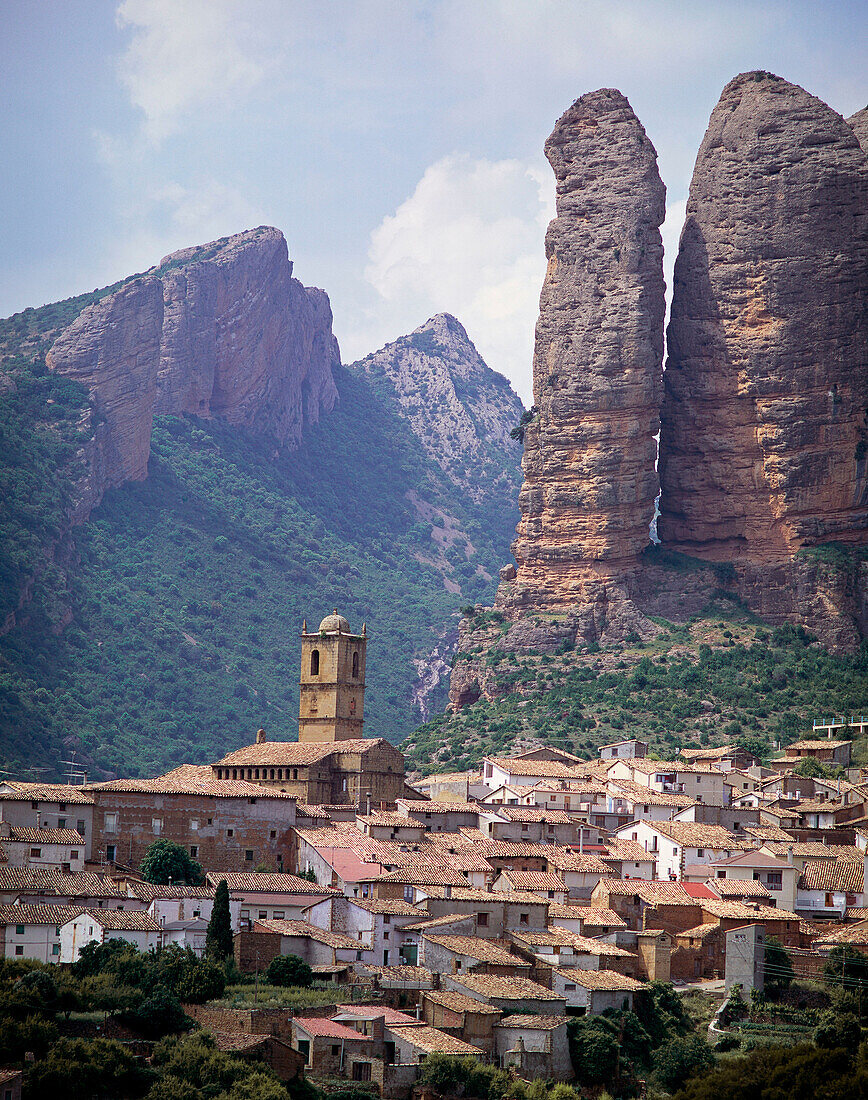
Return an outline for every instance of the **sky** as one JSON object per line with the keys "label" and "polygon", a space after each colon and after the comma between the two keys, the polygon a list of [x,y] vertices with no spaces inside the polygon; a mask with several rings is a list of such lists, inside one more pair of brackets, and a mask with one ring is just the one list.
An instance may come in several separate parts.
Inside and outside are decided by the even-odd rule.
{"label": "sky", "polygon": [[328,291],[344,362],[352,362],[444,311],[456,314],[490,366],[508,376],[526,404],[530,402],[533,334],[545,265],[543,239],[554,208],[554,178],[541,150],[558,117],[579,96],[600,87],[617,87],[627,96],[654,144],[667,191],[666,270],[671,273],[695,155],[721,89],[738,72],[764,68],[808,89],[846,117],[868,103],[868,0],[694,0],[121,0],[5,0],[0,8],[0,316],[86,291],[150,267],[173,250],[267,223],[284,231],[298,279]]}

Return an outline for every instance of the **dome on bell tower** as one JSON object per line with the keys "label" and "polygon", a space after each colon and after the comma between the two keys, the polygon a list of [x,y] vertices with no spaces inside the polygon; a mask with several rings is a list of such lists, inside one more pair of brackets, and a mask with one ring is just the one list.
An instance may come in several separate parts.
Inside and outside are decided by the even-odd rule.
{"label": "dome on bell tower", "polygon": [[333,613],[325,617],[319,625],[319,632],[332,633],[351,633],[348,620],[334,609]]}

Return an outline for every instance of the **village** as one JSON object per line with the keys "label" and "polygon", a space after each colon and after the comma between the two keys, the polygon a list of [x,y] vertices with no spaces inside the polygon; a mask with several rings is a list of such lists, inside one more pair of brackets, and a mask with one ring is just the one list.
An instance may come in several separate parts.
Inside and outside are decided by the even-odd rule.
{"label": "village", "polygon": [[[77,962],[86,945],[120,939],[147,953],[175,944],[202,955],[218,882],[228,884],[235,964],[242,973],[260,973],[276,956],[295,955],[310,965],[317,987],[334,993],[330,1004],[307,1010],[185,1004],[185,1011],[232,1050],[269,1063],[285,1080],[306,1074],[369,1082],[385,1097],[406,1098],[431,1054],[469,1055],[513,1071],[524,1080],[572,1078],[567,1019],[630,1007],[647,982],[763,988],[763,943],[773,937],[796,959],[802,976],[821,972],[829,953],[845,944],[868,955],[868,901],[864,894],[868,847],[868,776],[850,764],[851,741],[866,732],[867,718],[816,719],[808,737],[789,745],[767,766],[739,746],[684,749],[675,760],[653,760],[638,737],[603,746],[594,761],[549,746],[482,760],[481,770],[406,781],[402,754],[385,740],[363,738],[366,630],[356,633],[337,611],[301,637],[299,742],[271,741],[262,729],[252,743],[208,764],[185,764],[157,778],[74,784],[0,783],[0,930],[3,957],[66,966]],[[157,839],[180,845],[204,869],[204,885],[151,884],[138,871],[144,855]]]}

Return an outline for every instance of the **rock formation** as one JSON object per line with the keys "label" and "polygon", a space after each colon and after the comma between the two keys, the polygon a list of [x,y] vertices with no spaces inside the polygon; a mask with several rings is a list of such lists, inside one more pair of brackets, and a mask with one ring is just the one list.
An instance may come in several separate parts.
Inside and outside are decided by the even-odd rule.
{"label": "rock formation", "polygon": [[733,562],[742,572],[789,562],[801,548],[833,541],[854,544],[868,543],[868,322],[868,162],[851,128],[825,104],[798,87],[766,72],[740,74],[725,87],[697,156],[675,273],[660,451],[662,498],[658,531],[665,546],[710,560]]}
{"label": "rock formation", "polygon": [[621,579],[636,567],[642,549],[648,544],[657,486],[655,459],[662,380],[664,289],[660,227],[665,214],[665,189],[657,171],[656,152],[626,98],[614,89],[603,89],[580,97],[558,121],[544,148],[556,176],[557,214],[546,232],[547,273],[543,285],[534,356],[534,397],[537,414],[526,427],[520,526],[513,548],[517,563],[516,576],[508,569],[498,595],[498,606],[512,613],[525,609],[562,612],[598,598],[608,579]]}
{"label": "rock formation", "polygon": [[387,393],[408,421],[431,459],[438,463],[450,479],[479,500],[491,495],[492,481],[502,480],[509,493],[518,489],[517,446],[509,433],[519,422],[524,408],[505,377],[487,367],[459,321],[449,314],[438,314],[416,330],[354,364],[351,369],[363,373],[380,392]]}
{"label": "rock formation", "polygon": [[156,268],[85,309],[55,341],[46,357],[50,369],[86,384],[92,393],[94,435],[85,449],[87,475],[78,488],[73,521],[81,522],[109,487],[146,477],[153,414],[214,416],[272,436],[282,444],[298,443],[304,426],[332,408],[337,396],[332,370],[340,363],[327,294],[294,280],[284,237],[277,229],[262,227],[207,245],[184,250],[165,257]]}
{"label": "rock formation", "polygon": [[868,106],[860,111],[849,117],[846,121],[856,135],[864,152],[868,155]]}

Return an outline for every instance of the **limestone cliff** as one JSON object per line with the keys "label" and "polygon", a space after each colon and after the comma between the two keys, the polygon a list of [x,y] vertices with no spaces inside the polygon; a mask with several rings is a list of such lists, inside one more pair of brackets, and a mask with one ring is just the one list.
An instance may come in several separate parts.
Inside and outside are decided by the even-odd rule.
{"label": "limestone cliff", "polygon": [[509,435],[520,419],[524,408],[505,377],[487,367],[459,321],[449,314],[438,314],[409,334],[362,359],[350,368],[365,375],[377,390],[388,395],[412,427],[426,451],[452,481],[478,500],[490,495],[493,483],[499,483],[508,492],[518,491],[517,444]]}
{"label": "limestone cliff", "polygon": [[562,612],[605,596],[606,581],[624,579],[637,565],[641,551],[647,545],[657,489],[655,460],[662,375],[664,296],[660,226],[665,214],[665,190],[657,169],[656,152],[626,98],[614,89],[603,89],[580,97],[559,119],[544,148],[556,178],[557,214],[546,234],[547,272],[542,290],[534,356],[534,400],[538,413],[526,428],[518,536],[513,546],[518,570],[505,572],[497,603],[511,615],[524,609]]}
{"label": "limestone cliff", "polygon": [[868,106],[860,111],[849,117],[846,121],[856,135],[864,152],[868,153]]}
{"label": "limestone cliff", "polygon": [[297,444],[304,426],[332,408],[337,396],[332,370],[340,361],[327,295],[294,279],[284,237],[277,229],[262,227],[232,237],[169,255],[157,267],[88,307],[57,337],[47,355],[48,368],[86,384],[91,391],[93,436],[84,449],[88,472],[77,490],[73,520],[81,522],[109,487],[146,477],[152,418],[158,414],[214,416],[274,437],[281,444]]}
{"label": "limestone cliff", "polygon": [[834,541],[859,545],[868,542],[868,436],[866,420],[868,385],[868,163],[852,129],[830,108],[804,90],[770,74],[757,71],[736,77],[724,89],[698,153],[675,271],[660,449],[662,497],[658,531],[665,545],[710,560],[734,562],[741,568],[788,563],[802,547]]}

